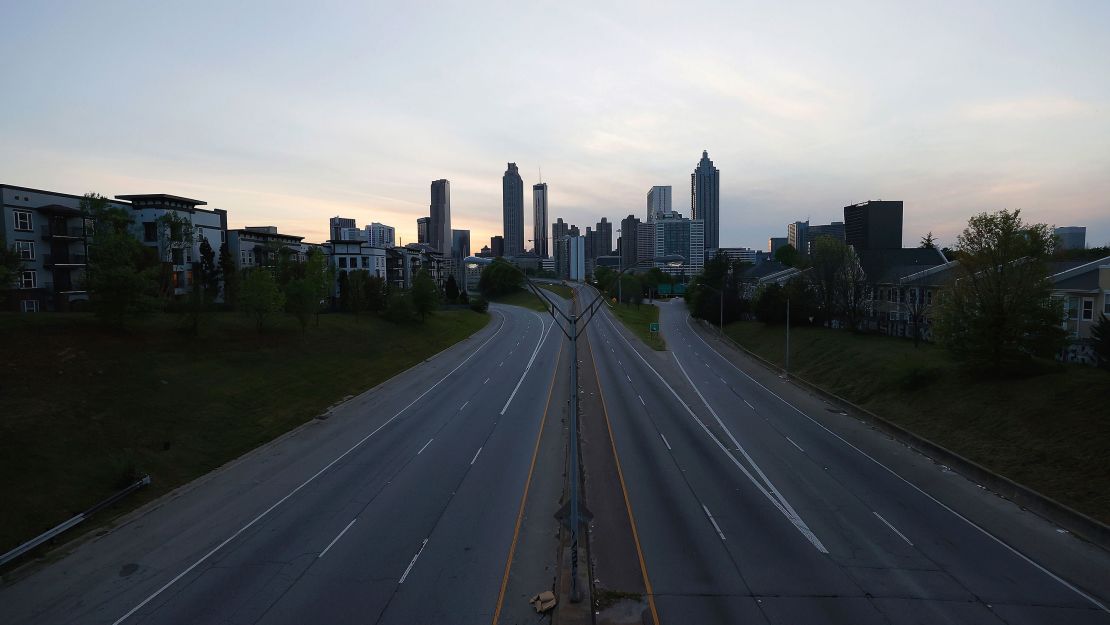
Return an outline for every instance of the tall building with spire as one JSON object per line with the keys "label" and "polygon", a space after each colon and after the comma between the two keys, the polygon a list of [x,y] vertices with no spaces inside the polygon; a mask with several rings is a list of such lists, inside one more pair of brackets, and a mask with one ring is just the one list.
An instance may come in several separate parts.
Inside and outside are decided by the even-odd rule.
{"label": "tall building with spire", "polygon": [[546,183],[541,182],[533,185],[533,233],[534,251],[539,258],[547,258],[550,253],[548,237],[548,189]]}
{"label": "tall building with spire", "polygon": [[510,162],[506,171],[503,176],[503,228],[505,240],[505,256],[510,257],[520,256],[524,251],[524,220],[523,197],[523,181],[519,173],[516,163]]}
{"label": "tall building with spire", "polygon": [[702,221],[704,225],[704,249],[719,249],[719,231],[720,227],[719,210],[719,172],[707,155],[707,151],[703,151],[703,155],[691,176],[691,203],[692,219]]}
{"label": "tall building with spire", "polygon": [[442,179],[431,182],[430,220],[428,230],[428,245],[439,251],[445,256],[449,256],[452,249],[452,235],[450,205],[450,191],[449,180]]}

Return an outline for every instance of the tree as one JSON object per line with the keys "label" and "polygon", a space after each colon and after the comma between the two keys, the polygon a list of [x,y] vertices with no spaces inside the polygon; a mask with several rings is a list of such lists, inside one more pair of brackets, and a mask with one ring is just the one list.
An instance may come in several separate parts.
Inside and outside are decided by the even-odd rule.
{"label": "tree", "polygon": [[399,291],[393,291],[388,295],[385,313],[386,318],[395,323],[403,323],[412,321],[415,315],[412,299],[410,294]]}
{"label": "tree", "polygon": [[316,324],[319,327],[319,314],[325,300],[331,295],[334,282],[334,269],[327,261],[325,254],[318,249],[312,248],[307,255],[304,270],[304,278],[311,287],[315,298],[316,306],[314,312]]}
{"label": "tree", "polygon": [[156,262],[151,262],[143,246],[130,232],[131,216],[126,210],[109,206],[107,198],[95,194],[86,194],[81,201],[81,209],[84,216],[93,222],[94,232],[89,244],[88,270],[86,279],[92,305],[97,315],[121,329],[128,317],[149,312],[157,306],[158,280],[158,267]]}
{"label": "tree", "polygon": [[223,285],[223,299],[225,304],[230,308],[234,308],[237,302],[239,287],[239,280],[240,276],[234,260],[228,248],[226,243],[222,243],[220,247],[218,265],[219,275]]}
{"label": "tree", "polygon": [[383,278],[376,276],[370,276],[367,281],[366,286],[366,307],[368,311],[379,313],[385,309],[386,305],[386,283]]}
{"label": "tree", "polygon": [[448,303],[453,303],[458,299],[459,293],[459,288],[454,276],[455,275],[450,275],[447,280],[445,286],[445,298]]}
{"label": "tree", "polygon": [[921,239],[919,247],[922,248],[932,249],[936,249],[935,239],[932,232],[930,231]]}
{"label": "tree", "polygon": [[174,299],[176,295],[176,286],[173,280],[173,266],[185,264],[185,250],[191,250],[196,241],[196,233],[191,220],[180,215],[175,211],[169,211],[156,219],[156,226],[158,234],[158,259],[161,263],[161,291],[164,297]]}
{"label": "tree", "polygon": [[774,252],[774,256],[775,260],[787,266],[793,267],[798,266],[801,260],[798,250],[792,246],[793,245],[788,244],[781,247]]}
{"label": "tree", "polygon": [[521,288],[523,279],[519,272],[507,262],[499,259],[483,268],[479,281],[479,290],[486,298],[493,298],[511,293]]}
{"label": "tree", "polygon": [[858,331],[865,314],[864,309],[868,299],[868,278],[853,247],[845,245],[844,252],[844,262],[841,269],[837,299],[846,324],[854,332]]}
{"label": "tree", "polygon": [[1060,327],[1061,309],[1050,300],[1051,286],[1047,276],[1046,262],[1053,250],[1053,234],[1046,224],[1027,224],[1020,218],[1020,210],[1002,210],[992,214],[982,213],[971,218],[967,227],[957,239],[956,249],[960,259],[959,275],[940,303],[936,329],[938,336],[954,357],[971,367],[999,375],[1025,364],[1032,355],[1050,356],[1064,345],[1064,330]]}
{"label": "tree", "polygon": [[368,270],[362,269],[347,272],[346,276],[347,280],[346,297],[345,302],[348,310],[355,314],[356,318],[366,309],[369,302],[370,294],[369,296],[370,286],[369,281],[371,276]]}
{"label": "tree", "polygon": [[1105,314],[1101,314],[1099,320],[1091,329],[1091,333],[1094,344],[1094,350],[1100,367],[1110,368],[1110,318]]}
{"label": "tree", "polygon": [[273,313],[281,311],[285,303],[285,296],[279,288],[272,274],[268,269],[262,267],[246,270],[239,296],[240,309],[246,314],[255,318],[257,328],[259,332],[263,331],[267,318]]}
{"label": "tree", "polygon": [[[14,247],[10,248],[0,247],[0,298],[6,297],[6,292],[16,286],[24,266],[20,254]],[[1,305],[4,299],[0,299]]]}
{"label": "tree", "polygon": [[414,278],[411,294],[413,308],[420,317],[422,322],[426,319],[426,315],[434,310],[437,304],[438,289],[428,273],[422,269],[417,274]]}
{"label": "tree", "polygon": [[202,284],[206,294],[210,300],[215,300],[219,294],[220,271],[217,262],[215,252],[206,237],[201,237],[201,241],[199,249],[200,254],[199,275],[195,275],[195,280]]}
{"label": "tree", "polygon": [[315,287],[309,278],[298,278],[289,281],[284,290],[285,294],[285,309],[296,317],[304,334],[311,316],[318,313],[320,300]]}
{"label": "tree", "polygon": [[601,266],[596,268],[594,275],[597,288],[602,291],[611,293],[611,289],[615,284],[616,272],[610,268],[605,266]]}
{"label": "tree", "polygon": [[845,266],[848,259],[848,248],[844,241],[830,236],[819,236],[814,240],[813,251],[811,256],[812,268],[812,281],[822,321],[829,322],[840,318],[841,309],[838,304],[846,299],[843,295],[845,291]]}

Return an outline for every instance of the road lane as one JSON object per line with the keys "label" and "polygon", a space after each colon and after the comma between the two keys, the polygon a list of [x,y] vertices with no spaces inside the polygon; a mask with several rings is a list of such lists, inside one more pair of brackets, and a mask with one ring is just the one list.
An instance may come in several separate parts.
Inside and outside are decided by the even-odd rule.
{"label": "road lane", "polygon": [[[80,547],[75,554],[0,591],[5,623],[109,622],[185,623],[208,622],[368,622],[389,611],[387,622],[431,622],[421,615],[440,613],[450,603],[453,622],[489,622],[530,457],[520,442],[534,440],[539,418],[532,399],[549,388],[559,341],[548,333],[550,319],[520,308],[494,306],[495,323],[462,349],[451,350],[338,408],[324,426],[342,433],[297,442],[295,434],[230,466],[127,524],[126,529]],[[437,547],[437,528],[447,516],[464,516],[484,526],[460,542],[447,534]],[[390,604],[403,586],[441,601]],[[131,560],[142,575],[115,576]],[[518,395],[503,416],[499,413],[515,387]],[[436,569],[434,589],[423,572]],[[521,379],[530,359],[536,365]],[[470,559],[453,552],[477,554]]]}

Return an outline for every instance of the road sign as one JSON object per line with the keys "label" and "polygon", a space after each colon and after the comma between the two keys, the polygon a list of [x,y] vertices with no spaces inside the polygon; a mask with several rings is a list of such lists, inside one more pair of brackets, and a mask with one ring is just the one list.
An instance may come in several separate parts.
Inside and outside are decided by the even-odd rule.
{"label": "road sign", "polygon": [[649,324],[649,331],[652,333],[658,333],[659,329],[659,324],[654,322]]}

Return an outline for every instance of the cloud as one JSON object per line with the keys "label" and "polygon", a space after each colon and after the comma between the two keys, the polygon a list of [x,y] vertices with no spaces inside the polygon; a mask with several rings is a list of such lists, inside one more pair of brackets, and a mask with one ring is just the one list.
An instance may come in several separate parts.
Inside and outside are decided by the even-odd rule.
{"label": "cloud", "polygon": [[962,117],[971,121],[992,122],[1027,122],[1076,116],[1094,112],[1097,107],[1091,103],[1074,98],[1054,96],[1037,96],[1030,97],[989,101],[966,105],[961,112]]}

